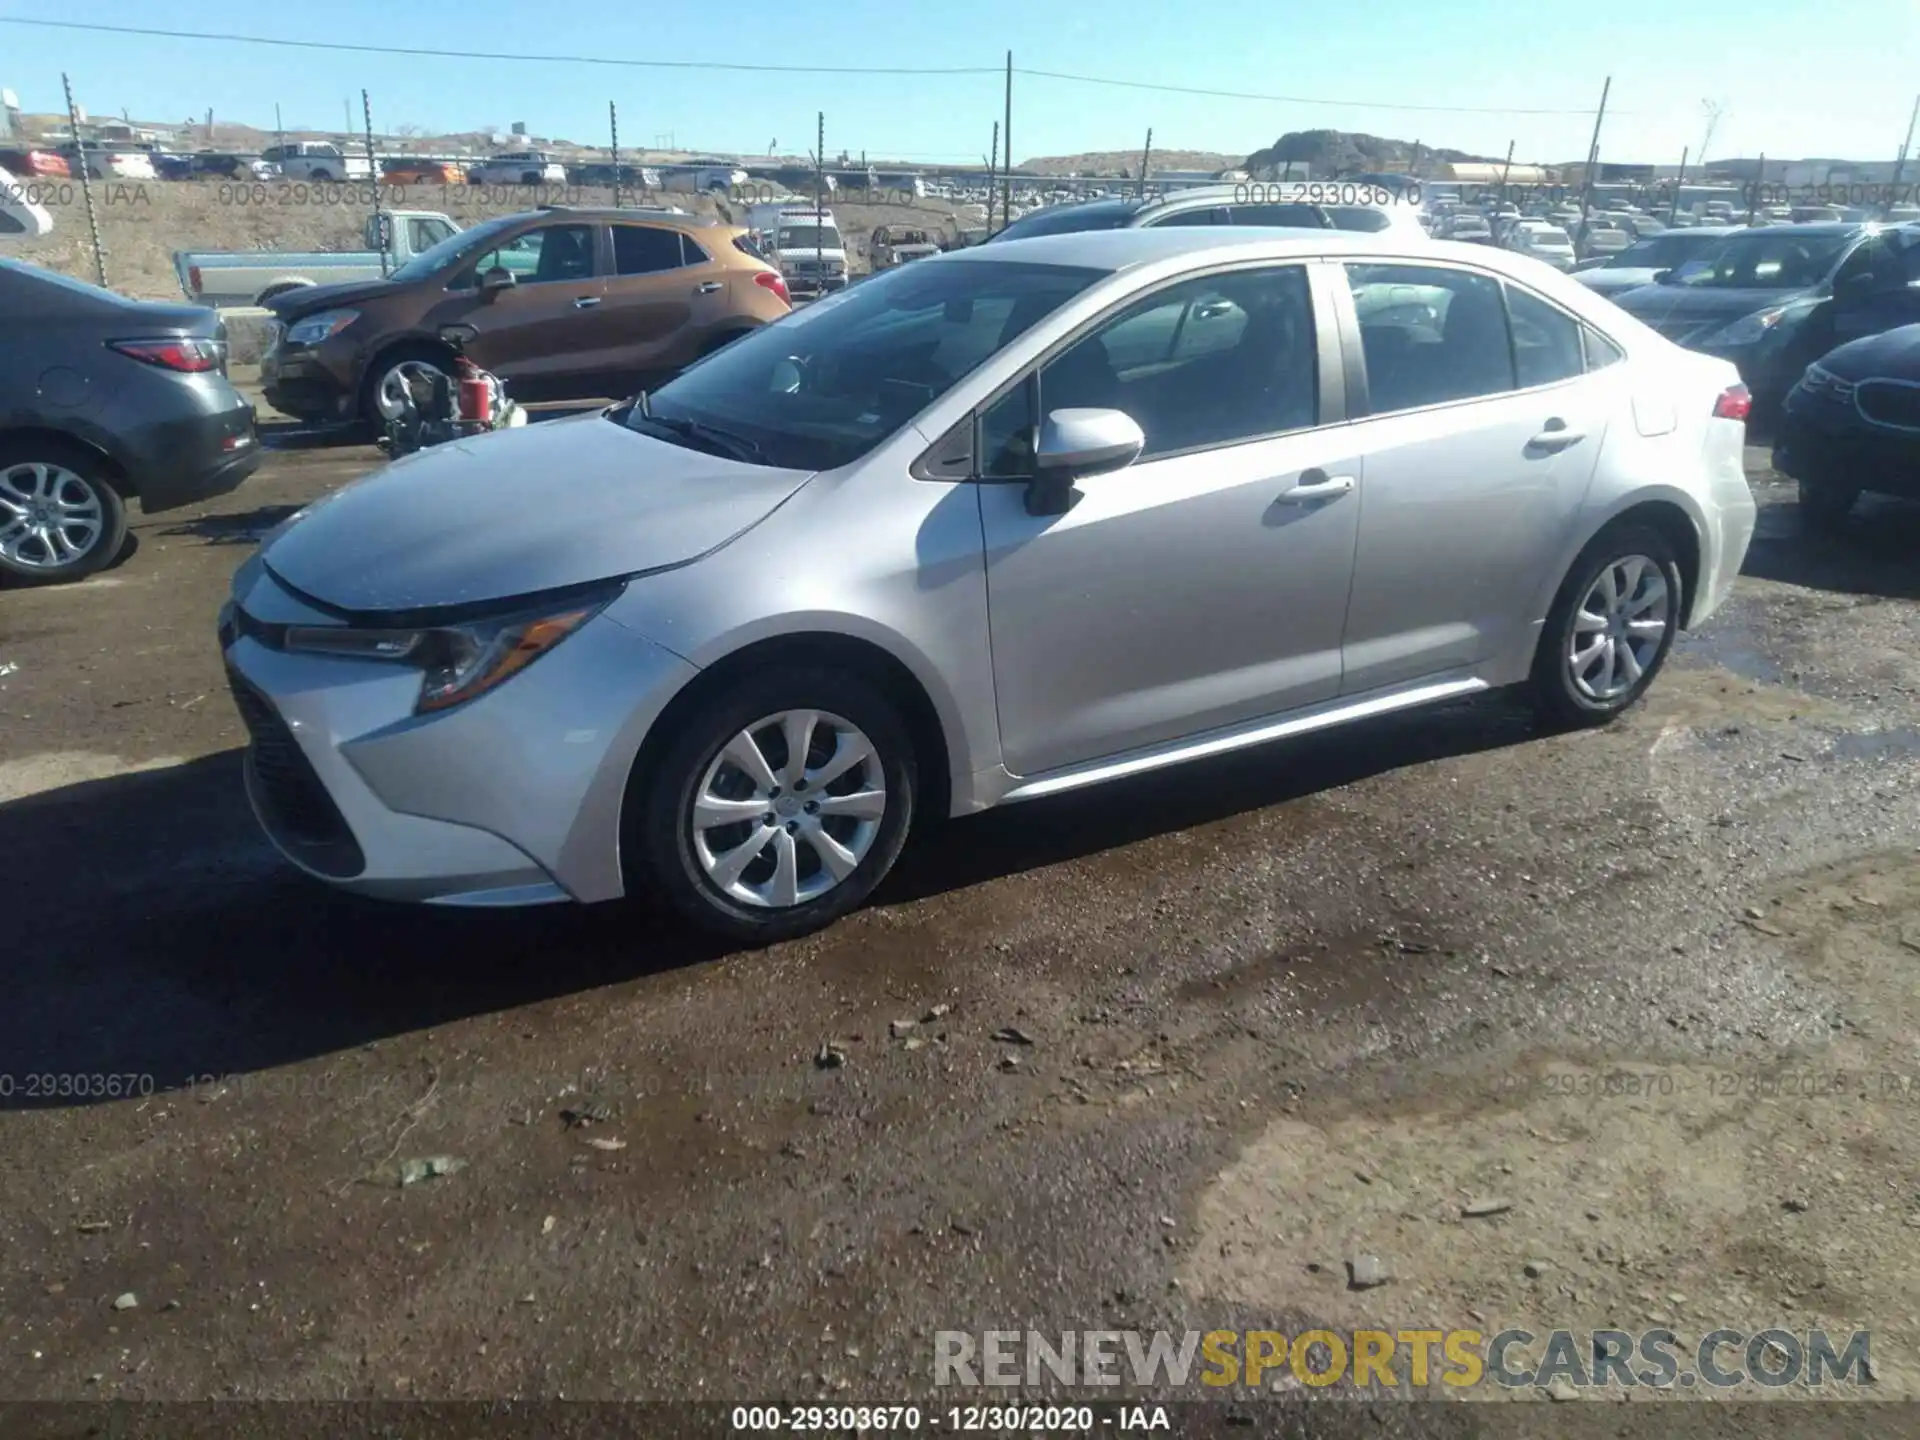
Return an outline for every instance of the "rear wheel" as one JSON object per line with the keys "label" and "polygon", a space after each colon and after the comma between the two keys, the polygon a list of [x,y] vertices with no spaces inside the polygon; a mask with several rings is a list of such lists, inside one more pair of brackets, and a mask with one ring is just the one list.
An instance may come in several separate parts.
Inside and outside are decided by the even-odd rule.
{"label": "rear wheel", "polygon": [[732,941],[760,945],[820,929],[859,905],[894,865],[909,831],[916,795],[915,759],[906,727],[894,703],[857,673],[813,666],[780,666],[739,679],[674,726],[674,739],[628,797],[641,883],[694,925]]}
{"label": "rear wheel", "polygon": [[1841,525],[1852,510],[1862,492],[1860,486],[1827,480],[1803,480],[1798,480],[1798,500],[1803,521],[1812,528],[1829,529]]}
{"label": "rear wheel", "polygon": [[25,442],[0,447],[0,575],[17,584],[50,584],[80,579],[110,565],[127,543],[127,519],[124,500],[106,477],[106,466],[97,456],[52,442]]}
{"label": "rear wheel", "polygon": [[1536,654],[1531,683],[1536,706],[1548,721],[1569,727],[1605,724],[1639,700],[1663,665],[1678,631],[1684,587],[1674,548],[1657,529],[1625,523],[1603,531],[1585,548],[1571,569],[1551,611]]}

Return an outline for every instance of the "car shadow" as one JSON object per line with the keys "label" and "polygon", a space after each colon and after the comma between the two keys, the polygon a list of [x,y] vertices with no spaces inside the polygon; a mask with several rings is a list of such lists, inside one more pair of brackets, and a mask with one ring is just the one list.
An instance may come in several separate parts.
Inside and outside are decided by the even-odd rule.
{"label": "car shadow", "polygon": [[297,504],[269,504],[245,511],[204,515],[180,522],[159,532],[162,536],[171,538],[186,537],[199,538],[213,545],[256,544],[277,526],[304,507]]}
{"label": "car shadow", "polygon": [[[33,923],[10,949],[0,982],[0,1053],[11,1081],[0,1093],[0,1110],[61,1107],[111,1098],[111,1094],[31,1093],[19,1076],[132,1076],[143,1089],[174,1089],[196,1076],[237,1074],[293,1063],[471,1016],[504,1010],[720,958],[729,949],[638,905],[556,906],[514,911],[466,911],[359,900],[294,873],[261,837],[243,795],[238,750],[175,765],[63,787],[0,805],[0,852],[34,857]],[[1427,761],[1513,744],[1535,733],[1530,714],[1496,697],[1405,715],[963,820],[934,830],[911,846],[875,901],[900,903],[1079,858]]]}
{"label": "car shadow", "polygon": [[1840,593],[1903,600],[1920,600],[1920,502],[1870,495],[1861,497],[1847,519],[1827,529],[1807,524],[1796,501],[1762,506],[1742,571],[1745,576]]}

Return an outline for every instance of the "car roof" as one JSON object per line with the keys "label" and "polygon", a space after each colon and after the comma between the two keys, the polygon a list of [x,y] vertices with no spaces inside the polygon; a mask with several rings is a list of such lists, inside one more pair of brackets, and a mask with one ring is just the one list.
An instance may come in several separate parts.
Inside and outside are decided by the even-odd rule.
{"label": "car roof", "polygon": [[662,208],[640,207],[574,207],[552,204],[524,214],[574,217],[590,221],[639,220],[663,223],[681,228],[717,228],[723,223],[714,218],[686,212],[677,213]]}
{"label": "car roof", "polygon": [[[1751,227],[1754,233],[1764,233],[1769,236],[1848,236],[1869,228],[1868,222],[1823,221],[1759,227]],[[1744,230],[1750,227],[1732,227],[1737,230]]]}
{"label": "car roof", "polygon": [[[1370,232],[1287,227],[1211,226],[1203,227],[1147,227],[1071,232],[1006,241],[949,252],[941,262],[969,263],[1024,262],[1115,271],[1187,255],[1215,252],[1223,259],[1305,259],[1323,255],[1378,254],[1396,257],[1447,256],[1489,265],[1504,253],[1479,246],[1455,246],[1402,232]],[[1494,268],[1516,263],[1500,258]]]}

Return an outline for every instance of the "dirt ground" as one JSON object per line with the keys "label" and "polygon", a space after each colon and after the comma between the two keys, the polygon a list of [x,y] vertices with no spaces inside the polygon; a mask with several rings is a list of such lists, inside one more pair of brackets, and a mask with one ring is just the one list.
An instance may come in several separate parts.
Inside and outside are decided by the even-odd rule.
{"label": "dirt ground", "polygon": [[[957,823],[914,848],[871,906],[822,935],[756,953],[724,953],[629,905],[476,916],[358,903],[290,874],[247,815],[212,624],[228,576],[266,527],[375,462],[371,450],[299,445],[219,502],[137,522],[138,549],[114,570],[73,588],[0,593],[0,842],[13,880],[0,1000],[0,1400],[519,1398],[952,1401],[931,1385],[935,1330],[1361,1326],[1584,1327],[1872,1331],[1873,1394],[1911,1401],[1920,1385],[1920,1028],[1920,508],[1873,504],[1839,536],[1806,532],[1787,488],[1750,452],[1762,527],[1730,607],[1682,645],[1645,704],[1605,731],[1549,736],[1498,696]],[[1666,1416],[1632,1433],[1796,1434],[1912,1431],[1911,1407],[1332,1404],[1290,1389],[1235,1411],[1256,1434],[1619,1434],[1626,1414]],[[28,1095],[30,1075],[135,1076],[131,1097]],[[1815,1392],[1744,1386],[1735,1398],[1795,1402]],[[1347,1265],[1366,1257],[1385,1283],[1354,1291]],[[1469,1399],[1546,1397],[1483,1387]]]}
{"label": "dirt ground", "polygon": [[[138,299],[180,299],[181,293],[171,256],[179,250],[266,249],[359,250],[371,203],[362,187],[204,181],[160,183],[94,181],[94,203],[110,287]],[[383,207],[445,213],[463,226],[545,202],[590,206],[612,204],[611,189],[411,186],[382,188]],[[52,234],[9,252],[91,282],[95,275],[86,207],[78,182],[28,182],[28,192],[45,204],[56,224]],[[869,236],[882,223],[956,232],[951,209],[942,202],[874,205],[834,199],[828,203],[851,246],[850,265],[865,270]],[[744,219],[745,203],[698,196],[622,191],[623,204],[670,204],[725,220]]]}

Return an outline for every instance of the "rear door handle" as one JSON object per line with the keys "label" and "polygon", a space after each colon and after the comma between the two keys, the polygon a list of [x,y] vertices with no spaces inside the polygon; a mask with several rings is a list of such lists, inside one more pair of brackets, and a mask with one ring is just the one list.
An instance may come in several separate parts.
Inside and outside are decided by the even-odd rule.
{"label": "rear door handle", "polygon": [[1533,436],[1529,443],[1530,448],[1553,451],[1569,448],[1585,438],[1585,433],[1567,428],[1566,421],[1554,416],[1546,421],[1542,431]]}
{"label": "rear door handle", "polygon": [[1350,475],[1329,476],[1324,470],[1313,468],[1302,472],[1294,486],[1277,497],[1280,503],[1305,504],[1346,495],[1356,489],[1356,478]]}
{"label": "rear door handle", "polygon": [[723,282],[709,281],[701,284],[696,287],[695,293],[704,295],[719,292],[723,288]]}
{"label": "rear door handle", "polygon": [[600,297],[589,296],[577,298],[574,302],[574,308],[585,309],[597,306],[601,303]]}

